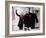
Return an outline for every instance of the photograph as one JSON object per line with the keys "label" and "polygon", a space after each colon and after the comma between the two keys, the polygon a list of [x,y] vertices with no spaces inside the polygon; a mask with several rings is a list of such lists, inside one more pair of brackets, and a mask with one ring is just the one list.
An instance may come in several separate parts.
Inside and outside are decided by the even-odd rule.
{"label": "photograph", "polygon": [[29,2],[6,2],[5,6],[6,6],[5,10],[6,10],[5,16],[6,14],[5,18],[6,16],[5,20],[6,19],[5,29],[6,28],[5,30],[6,34],[4,35],[9,36],[16,36],[14,37],[19,36],[31,36],[40,35],[44,35],[45,33],[44,29],[45,31],[44,27],[45,28],[44,24],[45,22],[44,18],[45,16],[44,17],[45,13],[44,10],[45,12],[45,7],[44,3],[37,3],[31,2],[33,3]]}
{"label": "photograph", "polygon": [[39,26],[40,22],[39,24],[40,14],[39,15],[40,11],[40,8],[36,7],[19,7],[13,6],[12,9],[12,30],[15,31],[21,31],[19,30],[28,31],[26,30],[31,31],[31,29],[39,29],[40,27]]}

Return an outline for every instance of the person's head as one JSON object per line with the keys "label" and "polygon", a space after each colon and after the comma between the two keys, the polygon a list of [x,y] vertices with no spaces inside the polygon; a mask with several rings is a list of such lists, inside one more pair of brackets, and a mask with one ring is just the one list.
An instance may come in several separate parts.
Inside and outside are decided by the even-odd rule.
{"label": "person's head", "polygon": [[24,8],[19,11],[20,15],[20,16],[24,16],[24,15],[28,14],[28,9],[26,8]]}
{"label": "person's head", "polygon": [[29,13],[26,12],[28,11],[22,11],[20,15],[23,16]]}

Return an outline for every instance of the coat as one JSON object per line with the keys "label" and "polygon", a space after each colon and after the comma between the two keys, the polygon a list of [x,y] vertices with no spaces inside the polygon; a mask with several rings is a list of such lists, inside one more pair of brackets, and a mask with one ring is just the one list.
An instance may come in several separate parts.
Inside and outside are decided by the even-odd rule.
{"label": "coat", "polygon": [[23,17],[24,21],[25,27],[27,27],[30,28],[28,27],[35,28],[35,19],[37,24],[38,23],[38,19],[35,13],[30,13],[28,14],[27,14]]}

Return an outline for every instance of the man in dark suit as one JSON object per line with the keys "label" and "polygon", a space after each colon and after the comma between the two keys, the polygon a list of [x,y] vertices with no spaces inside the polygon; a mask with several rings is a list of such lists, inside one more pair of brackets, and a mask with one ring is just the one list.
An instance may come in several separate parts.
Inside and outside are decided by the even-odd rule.
{"label": "man in dark suit", "polygon": [[37,24],[38,23],[38,19],[36,13],[30,13],[30,7],[29,9],[29,13],[27,14],[23,17],[25,26],[26,27],[28,28],[31,27],[31,29],[35,29],[35,19]]}
{"label": "man in dark suit", "polygon": [[29,27],[27,28],[31,27],[31,29],[34,29],[35,27],[35,19],[37,24],[38,22],[38,20],[36,14],[32,13],[28,13],[30,14],[27,14],[23,17],[24,21],[25,27]]}

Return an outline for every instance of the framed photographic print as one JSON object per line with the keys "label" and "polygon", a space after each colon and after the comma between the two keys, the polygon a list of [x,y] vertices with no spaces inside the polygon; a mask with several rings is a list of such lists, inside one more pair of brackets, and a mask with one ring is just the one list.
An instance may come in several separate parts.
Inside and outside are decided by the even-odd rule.
{"label": "framed photographic print", "polygon": [[6,22],[5,24],[6,24],[5,28],[7,29],[5,29],[6,35],[5,33],[6,37],[9,36],[26,36],[39,35],[44,35],[45,33],[45,7],[44,3],[40,3],[26,2],[21,2],[13,1],[15,2],[11,1],[6,1],[5,3],[6,5],[5,9],[6,13],[5,14],[6,18],[5,16],[6,20],[5,18]]}

